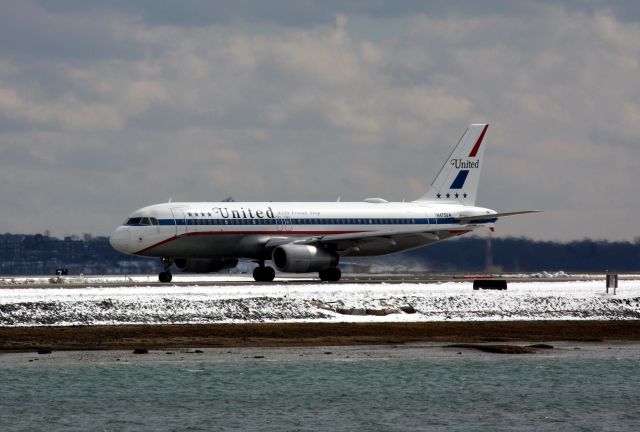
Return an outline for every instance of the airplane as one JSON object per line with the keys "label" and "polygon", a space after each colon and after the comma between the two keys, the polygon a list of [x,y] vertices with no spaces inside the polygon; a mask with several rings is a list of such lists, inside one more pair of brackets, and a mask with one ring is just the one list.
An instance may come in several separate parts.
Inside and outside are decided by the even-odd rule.
{"label": "airplane", "polygon": [[[317,272],[322,281],[334,282],[342,278],[338,264],[343,257],[383,255],[421,247],[485,227],[492,229],[500,217],[537,212],[533,210],[502,212],[475,206],[485,146],[484,140],[489,124],[470,124],[425,194],[412,202],[389,202],[381,198],[369,198],[361,202],[237,202],[227,200],[222,202],[170,202],[148,206],[135,211],[110,236],[110,244],[118,251],[132,255],[161,258],[164,270],[159,274],[159,282],[170,282],[172,265],[182,272],[207,273],[235,267],[240,259],[257,263],[252,275],[256,282],[272,282],[277,272],[302,273]],[[275,268],[264,265],[269,259]]]}

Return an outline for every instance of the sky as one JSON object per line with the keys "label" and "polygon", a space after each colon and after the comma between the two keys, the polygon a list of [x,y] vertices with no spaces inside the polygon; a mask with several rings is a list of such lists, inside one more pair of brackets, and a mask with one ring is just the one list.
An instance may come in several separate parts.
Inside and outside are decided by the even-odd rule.
{"label": "sky", "polygon": [[106,235],[137,208],[166,201],[216,201],[231,196],[238,201],[356,201],[378,196],[391,201],[414,200],[423,194],[468,124],[490,122],[477,204],[501,211],[537,209],[543,213],[502,219],[494,236],[524,236],[540,240],[568,241],[585,238],[633,241],[640,236],[637,173],[640,167],[640,5],[635,1],[420,1],[292,0],[184,1],[0,0],[0,232]]}

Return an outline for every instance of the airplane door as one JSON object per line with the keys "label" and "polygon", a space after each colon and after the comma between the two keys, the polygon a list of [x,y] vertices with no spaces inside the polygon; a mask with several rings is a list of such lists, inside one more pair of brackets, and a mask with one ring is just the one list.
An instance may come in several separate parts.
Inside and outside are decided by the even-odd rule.
{"label": "airplane door", "polygon": [[186,217],[183,208],[171,208],[172,216],[173,214],[176,230],[175,236],[179,236],[185,234],[187,231],[187,226]]}
{"label": "airplane door", "polygon": [[286,231],[291,231],[293,227],[292,220],[290,216],[287,216],[283,217],[283,229]]}
{"label": "airplane door", "polygon": [[293,227],[292,221],[290,217],[288,216],[283,216],[280,215],[276,216],[276,229],[279,231],[291,231]]}

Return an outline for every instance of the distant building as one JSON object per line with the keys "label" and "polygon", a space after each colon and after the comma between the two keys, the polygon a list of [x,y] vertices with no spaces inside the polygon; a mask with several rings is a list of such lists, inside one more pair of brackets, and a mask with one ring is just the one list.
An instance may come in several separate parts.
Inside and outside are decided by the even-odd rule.
{"label": "distant building", "polygon": [[159,260],[154,260],[124,255],[114,250],[110,245],[107,237],[94,237],[90,234],[83,234],[82,239],[78,236],[67,236],[63,240],[41,234],[29,235],[3,234],[0,238],[0,275],[54,275],[57,269],[66,268],[70,275],[79,274],[91,274],[156,273],[160,271]]}

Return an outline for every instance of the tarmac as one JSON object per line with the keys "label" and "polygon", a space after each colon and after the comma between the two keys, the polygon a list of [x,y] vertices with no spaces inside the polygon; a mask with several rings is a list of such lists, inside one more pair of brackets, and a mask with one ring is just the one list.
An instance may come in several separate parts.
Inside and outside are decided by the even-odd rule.
{"label": "tarmac", "polygon": [[[147,286],[198,286],[205,285],[228,286],[251,284],[257,286],[263,285],[267,286],[273,283],[296,285],[302,285],[321,282],[318,278],[309,277],[309,275],[276,275],[276,279],[272,282],[255,282],[248,274],[231,274],[224,279],[180,280],[179,275],[171,283],[162,283],[158,281],[156,275],[148,275],[145,279],[137,276],[135,280],[127,276],[123,276],[119,279],[101,280],[101,276],[53,276],[49,277],[35,276],[31,279],[27,276],[10,276],[0,277],[0,289],[23,288],[75,288],[98,287],[133,287],[142,285]],[[542,281],[553,282],[587,281],[587,280],[602,279],[604,284],[605,275],[601,273],[595,274],[565,274],[561,276],[544,276],[544,274],[525,275],[521,274],[456,274],[415,272],[417,273],[390,274],[386,273],[378,274],[346,274],[337,282],[323,282],[328,285],[343,284],[390,284],[413,283],[433,283],[457,281],[467,281],[471,282],[476,279],[502,279],[511,282],[538,282]],[[620,274],[620,280],[640,280],[640,274]]]}

